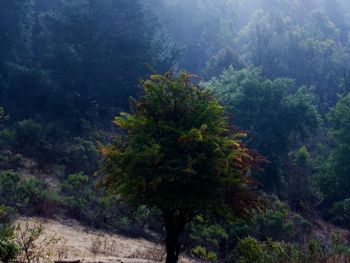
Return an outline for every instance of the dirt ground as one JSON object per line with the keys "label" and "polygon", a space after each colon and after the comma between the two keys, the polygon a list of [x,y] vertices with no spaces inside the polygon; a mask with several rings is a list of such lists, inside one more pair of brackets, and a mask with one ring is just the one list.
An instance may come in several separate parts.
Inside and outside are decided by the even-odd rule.
{"label": "dirt ground", "polygon": [[[56,260],[81,260],[81,262],[116,263],[124,262],[127,263],[152,263],[164,261],[164,248],[159,245],[143,239],[133,239],[114,234],[110,234],[99,231],[93,231],[86,228],[73,220],[62,220],[58,221],[39,218],[21,218],[15,223],[21,226],[22,230],[41,225],[43,229],[43,233],[40,238],[36,241],[37,250],[42,254],[43,262],[52,262]],[[182,257],[181,263],[194,263],[196,262]]]}

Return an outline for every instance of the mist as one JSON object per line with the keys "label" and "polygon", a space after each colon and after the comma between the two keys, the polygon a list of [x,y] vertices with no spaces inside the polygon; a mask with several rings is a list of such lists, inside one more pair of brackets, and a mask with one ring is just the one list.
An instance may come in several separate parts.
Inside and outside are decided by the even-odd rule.
{"label": "mist", "polygon": [[[131,258],[137,262],[196,262],[263,263],[286,262],[291,263],[350,262],[350,0],[340,0],[0,0],[0,262],[46,262],[49,255],[52,262],[80,262],[86,255],[89,261],[127,262]],[[68,246],[49,236],[52,228],[76,233],[66,237]],[[40,247],[40,240],[50,240],[48,247],[61,245],[48,251]],[[38,218],[50,231],[35,225]]]}

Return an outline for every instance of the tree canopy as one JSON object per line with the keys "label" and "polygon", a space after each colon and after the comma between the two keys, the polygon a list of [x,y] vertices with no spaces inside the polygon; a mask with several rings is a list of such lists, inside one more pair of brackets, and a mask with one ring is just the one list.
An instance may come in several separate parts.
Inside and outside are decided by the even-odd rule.
{"label": "tree canopy", "polygon": [[145,205],[159,209],[162,213],[167,233],[167,249],[168,255],[167,262],[176,262],[180,251],[178,238],[186,224],[198,214],[216,210],[222,212],[248,212],[250,207],[255,205],[257,201],[250,192],[253,182],[249,175],[255,160],[254,155],[240,143],[240,137],[245,135],[231,129],[228,118],[225,113],[224,109],[213,96],[211,92],[191,83],[190,75],[182,72],[179,77],[174,77],[170,74],[164,76],[160,75],[154,75],[148,80],[142,82],[144,93],[139,100],[132,100],[132,113],[123,113],[115,119],[115,123],[121,128],[125,130],[126,134],[118,139],[116,144],[103,149],[105,156],[104,171],[108,174],[102,184],[108,189],[131,203]]}
{"label": "tree canopy", "polygon": [[252,148],[257,150],[269,159],[270,163],[265,165],[265,172],[263,176],[259,178],[265,185],[266,188],[272,190],[278,190],[280,179],[280,170],[282,165],[293,145],[298,141],[302,141],[318,127],[319,121],[317,110],[313,103],[312,95],[302,88],[296,89],[293,80],[286,78],[281,78],[273,80],[267,79],[262,76],[260,69],[245,70],[236,71],[233,67],[229,67],[220,77],[214,78],[208,82],[208,86],[228,108],[234,122],[234,124],[248,132],[248,136],[246,140],[247,145]]}

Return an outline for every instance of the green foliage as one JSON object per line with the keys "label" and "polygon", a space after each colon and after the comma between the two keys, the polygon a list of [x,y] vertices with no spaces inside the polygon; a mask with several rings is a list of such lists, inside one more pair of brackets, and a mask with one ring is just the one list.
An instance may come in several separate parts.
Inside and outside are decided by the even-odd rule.
{"label": "green foliage", "polygon": [[205,261],[206,262],[214,262],[214,263],[218,262],[218,257],[215,253],[211,251],[207,251],[207,249],[203,247],[199,246],[196,246],[192,251],[195,256],[200,259]]}
{"label": "green foliage", "polygon": [[[223,109],[209,93],[190,83],[187,75],[183,73],[178,79],[172,79],[167,76],[152,76],[151,79],[143,82],[145,94],[140,101],[133,102],[135,113],[130,114],[124,113],[115,119],[115,123],[128,131],[128,135],[124,138],[125,144],[112,146],[104,150],[106,158],[105,163],[105,170],[108,175],[105,182],[106,187],[122,196],[131,203],[143,203],[151,207],[155,206],[164,211],[177,206],[179,211],[191,209],[194,215],[203,208],[210,208],[212,204],[220,204],[219,200],[223,197],[225,186],[234,185],[248,178],[244,175],[250,166],[243,167],[242,171],[235,168],[240,158],[246,159],[250,158],[247,151],[240,146],[236,134],[229,136],[224,135],[228,130],[228,124]],[[177,195],[181,191],[181,198]]]}
{"label": "green foliage", "polygon": [[[216,254],[219,262],[232,262],[232,258],[237,258],[235,253],[232,252],[236,250],[240,240],[250,237],[257,241],[263,241],[272,240],[277,243],[292,245],[295,249],[299,249],[299,246],[303,246],[309,241],[313,241],[313,228],[311,223],[297,214],[291,211],[289,207],[284,203],[275,198],[269,198],[267,208],[263,211],[256,211],[249,220],[228,220],[230,221],[219,220],[215,217],[205,221],[203,217],[197,217],[188,229],[189,233],[187,244],[192,250],[197,247],[197,256],[204,258],[207,253]],[[317,241],[317,253],[321,253],[321,242]],[[303,253],[308,249],[303,247]],[[269,262],[267,258],[265,262]],[[251,262],[255,262],[253,259]]]}
{"label": "green foliage", "polygon": [[9,224],[8,219],[8,212],[6,207],[2,206],[0,206],[0,261],[6,263],[11,261],[14,260],[19,252],[19,248],[14,239],[15,239],[14,234],[14,228]]}
{"label": "green foliage", "polygon": [[269,239],[265,241],[259,241],[255,238],[249,237],[244,238],[239,241],[234,255],[238,257],[238,262],[247,263],[271,263],[275,262],[292,263],[301,263],[306,262],[310,263],[327,262],[330,260],[333,262],[346,262],[349,258],[349,247],[337,233],[333,233],[329,246],[322,246],[319,240],[313,239],[309,239],[305,245],[285,242],[280,242]]}
{"label": "green foliage", "polygon": [[15,155],[10,151],[6,151],[2,153],[0,153],[0,166],[4,169],[17,169],[21,167],[22,167],[23,161],[23,156],[20,154],[15,154]]}
{"label": "green foliage", "polygon": [[228,106],[236,125],[246,130],[249,136],[248,145],[266,156],[272,162],[266,165],[266,173],[260,178],[268,190],[274,189],[278,191],[279,183],[281,179],[279,175],[282,163],[286,158],[290,148],[294,139],[299,138],[305,138],[318,127],[319,119],[316,108],[313,103],[312,95],[307,92],[303,89],[294,90],[293,80],[289,79],[278,79],[272,80],[266,79],[261,75],[261,71],[258,69],[236,71],[233,67],[230,67],[218,78],[213,79],[206,85],[217,94],[220,100]]}
{"label": "green foliage", "polygon": [[284,167],[284,180],[285,198],[287,198],[291,208],[295,211],[301,213],[305,214],[309,214],[319,204],[322,199],[321,195],[318,188],[317,179],[317,170],[316,168],[318,165],[312,158],[308,149],[306,146],[302,146],[302,147],[294,151],[290,151],[288,158],[285,162]]}
{"label": "green foliage", "polygon": [[[116,124],[127,131],[126,135],[120,137],[121,143],[107,147],[102,150],[105,156],[104,171],[107,175],[102,183],[109,191],[120,196],[130,203],[146,205],[150,208],[156,208],[160,210],[163,216],[168,236],[167,241],[168,257],[175,257],[170,262],[176,262],[179,252],[178,238],[186,224],[202,211],[218,211],[222,214],[232,212],[237,215],[248,211],[250,207],[257,205],[256,197],[252,196],[249,190],[250,179],[247,173],[251,168],[253,159],[248,150],[242,147],[238,138],[239,134],[230,131],[228,121],[223,108],[209,92],[191,83],[189,74],[181,73],[178,77],[154,75],[148,80],[142,82],[145,94],[137,101],[133,101],[133,113],[123,113],[114,120]],[[239,202],[245,207],[240,207]]]}
{"label": "green foliage", "polygon": [[4,33],[0,39],[0,46],[2,47],[0,53],[0,65],[6,61],[16,54],[20,54],[26,58],[28,58],[28,53],[25,52],[30,52],[31,31],[33,24],[33,0],[17,0],[15,1],[2,1],[0,4],[0,9],[3,10],[3,14],[0,20],[0,31]]}
{"label": "green foliage", "polygon": [[[250,235],[255,238],[246,241],[253,251],[249,258],[259,252],[269,262],[269,253],[283,262],[293,260],[289,245],[298,247],[302,252],[298,257],[306,262],[321,262],[321,250],[326,257],[346,259],[349,248],[335,237],[331,248],[323,249],[321,241],[311,239],[307,248],[297,246],[305,243],[310,230],[310,224],[277,201],[265,211],[255,211],[251,222],[239,221],[231,215],[240,215],[256,205],[256,196],[251,194],[251,175],[259,179],[267,191],[277,195],[305,218],[320,215],[343,227],[349,227],[350,167],[350,94],[350,73],[349,22],[350,6],[346,0],[318,0],[300,1],[278,0],[117,0],[0,0],[0,168],[0,199],[0,203],[26,214],[53,215],[57,208],[91,226],[112,226],[126,234],[142,232],[145,226],[162,233],[160,217],[166,217],[166,231],[177,226],[181,231],[184,224],[198,214],[208,216],[213,209],[218,213],[207,221],[202,218],[189,227],[189,251],[204,260],[222,262],[239,241]],[[223,109],[209,91],[190,83],[189,77],[155,76],[141,83],[144,89],[139,100],[131,100],[132,112],[119,115],[115,122],[120,127],[113,131],[110,119],[126,107],[128,98],[137,94],[137,82],[149,71],[163,71],[173,66],[203,73],[209,78],[217,76],[206,84],[228,108]],[[96,140],[108,145],[112,131],[118,133],[112,146],[104,149],[109,195],[96,190],[91,174],[100,168],[101,161],[96,149]],[[28,160],[35,162],[38,174],[47,174],[55,165],[63,168],[57,179],[62,180],[52,187],[44,180],[25,176]],[[266,156],[269,161],[262,165],[263,171],[257,174],[251,169],[252,153],[243,147],[242,143]],[[10,247],[2,243],[1,256],[14,254]],[[139,208],[134,214],[130,213],[129,202]],[[329,118],[321,123],[317,111]],[[234,128],[230,126],[226,112],[233,119]],[[289,256],[277,254],[283,247]],[[218,220],[223,215],[229,218],[229,222]],[[52,189],[60,186],[63,190],[57,193]],[[242,128],[248,135],[238,132]]]}
{"label": "green foliage", "polygon": [[151,225],[149,211],[141,208],[141,207],[132,213],[121,204],[117,197],[97,190],[94,182],[92,178],[82,173],[68,175],[66,179],[62,181],[62,185],[60,194],[62,202],[66,209],[68,215],[89,226],[97,228],[111,227],[120,232],[127,235],[143,235],[144,231],[143,227],[147,221]]}
{"label": "green foliage", "polygon": [[16,173],[9,171],[0,171],[0,202],[5,205],[14,208],[23,213],[30,215],[34,214],[39,215],[52,215],[53,212],[57,207],[60,204],[61,200],[57,193],[49,189],[49,188],[45,182],[39,179],[35,178],[25,179],[21,179],[18,173]]}
{"label": "green foliage", "polygon": [[350,225],[350,199],[346,199],[339,202],[334,203],[330,211],[333,218],[333,222],[341,226],[345,227],[349,227]]}
{"label": "green foliage", "polygon": [[237,250],[238,258],[237,262],[242,263],[270,263],[293,262],[298,262],[298,255],[297,248],[293,245],[288,243],[282,242],[277,242],[270,239],[264,242],[260,242],[250,236],[239,241],[237,246]]}
{"label": "green foliage", "polygon": [[294,161],[296,165],[300,166],[304,166],[308,164],[310,160],[310,155],[307,148],[304,146],[297,150],[294,157]]}
{"label": "green foliage", "polygon": [[229,239],[229,235],[227,230],[223,224],[223,226],[219,224],[207,222],[202,216],[197,216],[194,220],[189,227],[189,243],[195,247],[191,250],[195,255],[203,260],[208,261],[213,261],[217,262],[222,253],[223,247],[227,246]]}
{"label": "green foliage", "polygon": [[62,154],[62,162],[66,167],[66,171],[67,173],[83,171],[89,173],[95,172],[98,168],[99,161],[100,159],[100,155],[93,142],[79,137],[75,137],[72,142],[71,140],[64,148],[64,152]]}
{"label": "green foliage", "polygon": [[38,153],[40,152],[43,146],[44,142],[44,135],[42,126],[32,120],[26,120],[18,122],[15,128],[16,140],[16,148],[21,150],[24,154]]}
{"label": "green foliage", "polygon": [[260,213],[256,213],[253,217],[250,224],[251,234],[252,235],[260,240],[265,240],[271,237],[273,240],[277,240],[289,242],[301,242],[307,238],[311,235],[311,227],[310,223],[297,214],[291,213],[286,205],[280,201],[277,200],[272,203],[271,207]]}
{"label": "green foliage", "polygon": [[51,216],[57,208],[59,204],[60,204],[62,200],[56,192],[51,190],[47,184],[42,180],[35,178],[30,179],[22,180],[18,186],[18,191],[17,195],[20,201],[20,210],[27,214],[35,214]]}
{"label": "green foliage", "polygon": [[[348,27],[332,21],[329,16],[329,5],[324,5],[319,1],[311,1],[301,4],[296,1],[265,1],[265,7],[259,11],[256,4],[253,13],[246,26],[242,28],[237,38],[237,48],[248,63],[262,68],[264,76],[271,78],[282,77],[291,77],[296,80],[298,85],[306,85],[315,89],[314,93],[319,99],[318,105],[323,113],[327,112],[329,106],[333,106],[337,99],[337,94],[344,91],[340,84],[344,76],[342,72],[350,67],[347,61],[349,57],[349,53],[346,42]],[[335,8],[334,0],[331,5]]]}
{"label": "green foliage", "polygon": [[349,188],[350,186],[348,178],[350,167],[347,156],[349,156],[350,150],[350,137],[349,133],[350,121],[350,94],[342,97],[335,107],[330,113],[328,117],[331,124],[330,135],[336,145],[335,149],[331,153],[327,161],[323,164],[319,179],[320,187],[328,202],[332,203],[343,200],[349,197]]}
{"label": "green foliage", "polygon": [[62,194],[65,196],[64,201],[65,204],[68,208],[71,215],[78,219],[91,225],[97,225],[100,218],[99,215],[100,212],[103,208],[102,204],[98,196],[94,191],[93,185],[89,177],[81,173],[69,175],[63,182],[62,185]]}
{"label": "green foliage", "polygon": [[18,187],[20,180],[20,178],[18,174],[10,171],[1,171],[0,174],[0,203],[7,206],[12,207],[17,207],[19,204],[18,196],[19,192],[18,191]]}

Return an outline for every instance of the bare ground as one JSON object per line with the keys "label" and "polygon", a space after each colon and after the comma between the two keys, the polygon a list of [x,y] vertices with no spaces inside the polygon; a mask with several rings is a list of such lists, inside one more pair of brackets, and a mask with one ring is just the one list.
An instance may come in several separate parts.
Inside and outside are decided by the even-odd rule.
{"label": "bare ground", "polygon": [[[54,220],[38,218],[27,218],[21,217],[16,223],[23,227],[27,226],[42,225],[43,229],[43,235],[36,243],[39,249],[43,249],[47,258],[42,262],[48,262],[56,260],[81,260],[81,262],[116,263],[124,262],[127,263],[152,263],[164,261],[164,249],[162,246],[143,239],[134,239],[121,236],[100,231],[90,230],[73,220],[62,220],[58,221]],[[182,258],[181,263],[196,263],[186,258]],[[46,242],[51,239],[53,242]]]}

